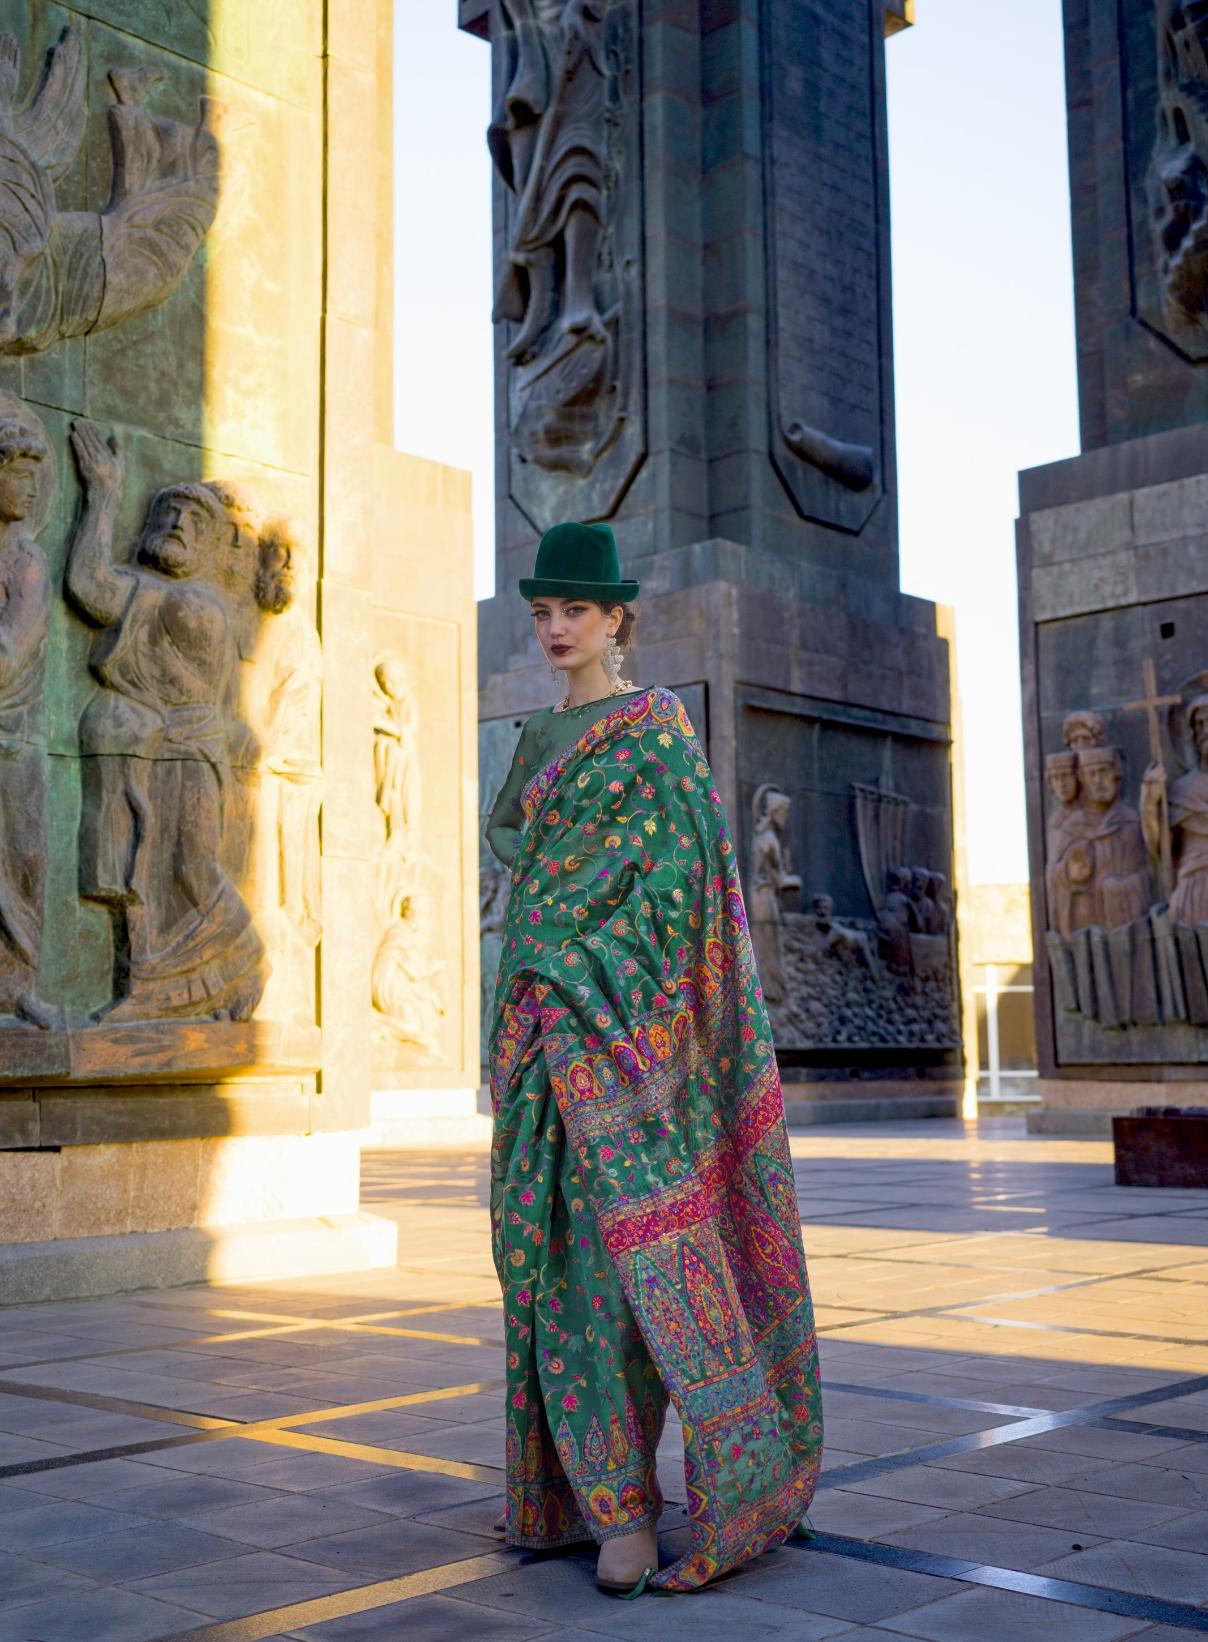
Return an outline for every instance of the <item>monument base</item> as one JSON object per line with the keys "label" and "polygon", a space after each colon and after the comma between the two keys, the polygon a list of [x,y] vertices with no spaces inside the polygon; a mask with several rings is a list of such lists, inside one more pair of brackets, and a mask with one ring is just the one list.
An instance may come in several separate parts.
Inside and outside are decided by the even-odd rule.
{"label": "monument base", "polygon": [[[391,1221],[360,1213],[360,1132],[339,1132],[228,1134],[74,1143],[69,1140],[0,1152],[0,1306],[200,1282],[224,1282],[374,1268],[394,1263],[398,1230]],[[108,1104],[103,1097],[92,1097],[98,1109]]]}
{"label": "monument base", "polygon": [[954,1080],[934,1081],[860,1080],[831,1085],[816,1083],[783,1085],[786,1119],[791,1128],[838,1123],[861,1122],[875,1123],[933,1118],[959,1117],[963,1084]]}
{"label": "monument base", "polygon": [[1208,1104],[1208,1081],[1149,1081],[1040,1077],[1036,1083],[1042,1105],[1026,1115],[1029,1134],[1080,1136],[1109,1139],[1112,1134],[1112,1118],[1129,1114],[1138,1106],[1193,1107]]}
{"label": "monument base", "polygon": [[472,1089],[376,1089],[371,1096],[371,1124],[363,1139],[363,1150],[370,1151],[451,1149],[488,1153],[491,1145],[492,1121],[488,1110],[480,1110],[479,1091]]}
{"label": "monument base", "polygon": [[74,1238],[0,1246],[0,1307],[85,1298],[149,1289],[195,1284],[222,1284],[301,1276],[310,1277],[391,1267],[397,1260],[398,1227],[391,1221],[373,1214],[360,1213],[209,1228],[192,1227],[154,1233]]}

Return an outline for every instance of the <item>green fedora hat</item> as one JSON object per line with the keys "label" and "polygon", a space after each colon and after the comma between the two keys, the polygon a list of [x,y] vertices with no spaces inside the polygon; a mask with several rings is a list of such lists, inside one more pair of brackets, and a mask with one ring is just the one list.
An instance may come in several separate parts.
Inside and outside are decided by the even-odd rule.
{"label": "green fedora hat", "polygon": [[542,537],[538,546],[533,577],[519,579],[519,593],[527,600],[542,596],[568,598],[575,596],[626,602],[638,596],[639,583],[621,579],[619,556],[613,530],[606,524],[564,522],[550,528]]}

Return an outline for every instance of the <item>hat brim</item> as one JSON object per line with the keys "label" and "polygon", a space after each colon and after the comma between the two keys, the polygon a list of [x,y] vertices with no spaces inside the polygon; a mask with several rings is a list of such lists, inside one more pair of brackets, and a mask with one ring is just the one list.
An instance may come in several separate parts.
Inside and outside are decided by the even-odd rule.
{"label": "hat brim", "polygon": [[556,579],[520,578],[518,585],[521,597],[527,600],[543,596],[565,598],[579,597],[592,599],[611,600],[622,603],[636,599],[640,590],[640,584],[634,580],[615,583],[597,583]]}

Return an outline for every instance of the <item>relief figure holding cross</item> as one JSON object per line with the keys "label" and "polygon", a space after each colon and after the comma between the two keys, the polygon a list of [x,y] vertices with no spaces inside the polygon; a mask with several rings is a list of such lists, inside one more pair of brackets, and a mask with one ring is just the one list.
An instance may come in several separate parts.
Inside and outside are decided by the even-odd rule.
{"label": "relief figure holding cross", "polygon": [[1142,781],[1141,818],[1148,848],[1157,855],[1164,844],[1171,857],[1174,882],[1169,897],[1169,915],[1174,923],[1190,926],[1208,923],[1208,693],[1195,697],[1186,707],[1186,726],[1198,766],[1179,777],[1167,788],[1164,766],[1158,760],[1150,764]]}

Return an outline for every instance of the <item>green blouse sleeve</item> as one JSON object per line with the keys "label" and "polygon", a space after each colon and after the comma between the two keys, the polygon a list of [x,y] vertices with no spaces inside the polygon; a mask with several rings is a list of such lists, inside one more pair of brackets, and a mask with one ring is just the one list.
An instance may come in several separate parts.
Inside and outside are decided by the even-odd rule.
{"label": "green blouse sleeve", "polygon": [[520,796],[535,767],[531,752],[531,738],[527,723],[517,744],[507,778],[495,799],[486,822],[485,837],[492,852],[504,866],[511,866],[525,821]]}

